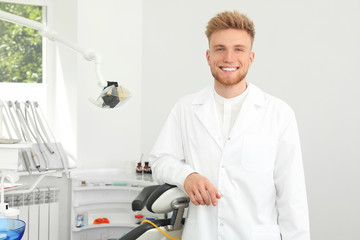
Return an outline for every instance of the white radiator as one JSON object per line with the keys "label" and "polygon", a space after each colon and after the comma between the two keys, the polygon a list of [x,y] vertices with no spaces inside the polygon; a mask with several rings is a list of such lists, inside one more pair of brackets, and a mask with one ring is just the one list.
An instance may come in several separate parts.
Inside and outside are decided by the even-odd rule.
{"label": "white radiator", "polygon": [[5,202],[9,203],[9,207],[18,208],[20,212],[19,219],[23,220],[26,224],[26,229],[24,234],[22,240],[58,240],[59,232],[59,209],[58,198],[59,190],[56,188],[49,187],[45,188],[38,188],[31,193],[21,194],[5,194]]}

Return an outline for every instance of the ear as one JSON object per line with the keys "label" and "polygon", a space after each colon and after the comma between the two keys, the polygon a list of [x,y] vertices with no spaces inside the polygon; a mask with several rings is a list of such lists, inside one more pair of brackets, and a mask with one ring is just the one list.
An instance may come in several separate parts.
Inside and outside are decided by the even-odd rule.
{"label": "ear", "polygon": [[250,61],[250,67],[252,65],[254,60],[255,54],[254,52],[250,52],[250,59],[249,63]]}
{"label": "ear", "polygon": [[209,67],[210,65],[210,52],[208,49],[206,52],[206,57]]}

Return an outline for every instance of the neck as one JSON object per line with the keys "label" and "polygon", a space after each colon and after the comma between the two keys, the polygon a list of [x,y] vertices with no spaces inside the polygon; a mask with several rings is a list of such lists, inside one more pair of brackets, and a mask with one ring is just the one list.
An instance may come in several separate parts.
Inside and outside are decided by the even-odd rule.
{"label": "neck", "polygon": [[233,98],[240,95],[241,94],[246,90],[247,86],[246,80],[244,79],[239,82],[239,83],[232,85],[225,85],[221,83],[216,80],[214,86],[216,93],[225,98]]}

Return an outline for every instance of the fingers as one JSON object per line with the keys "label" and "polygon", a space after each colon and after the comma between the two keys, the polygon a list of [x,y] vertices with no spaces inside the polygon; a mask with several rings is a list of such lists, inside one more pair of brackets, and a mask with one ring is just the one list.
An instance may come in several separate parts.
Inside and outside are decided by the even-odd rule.
{"label": "fingers", "polygon": [[217,204],[217,199],[221,199],[220,195],[217,190],[210,181],[206,178],[197,173],[191,173],[186,179],[184,183],[184,186],[185,190],[189,196],[190,197],[190,201],[195,205],[207,205],[207,206],[211,205],[216,206]]}
{"label": "fingers", "polygon": [[205,187],[203,187],[197,191],[195,195],[195,197],[200,204],[201,205],[205,205],[209,206],[211,203],[207,190]]}
{"label": "fingers", "polygon": [[211,200],[212,205],[215,206],[217,205],[217,199],[221,199],[216,196],[218,196],[218,192],[216,191],[213,191],[209,192],[209,193]]}
{"label": "fingers", "polygon": [[201,204],[196,200],[196,199],[194,194],[192,193],[188,193],[189,197],[190,197],[190,201],[195,205],[197,206]]}
{"label": "fingers", "polygon": [[[203,195],[200,191],[201,190],[196,189],[195,192],[195,198],[200,205],[205,205],[205,203]],[[203,191],[202,189],[201,191]]]}
{"label": "fingers", "polygon": [[210,197],[211,203],[213,206],[217,206],[217,199],[220,199],[221,197],[217,189],[211,184],[212,185],[208,187],[208,192]]}

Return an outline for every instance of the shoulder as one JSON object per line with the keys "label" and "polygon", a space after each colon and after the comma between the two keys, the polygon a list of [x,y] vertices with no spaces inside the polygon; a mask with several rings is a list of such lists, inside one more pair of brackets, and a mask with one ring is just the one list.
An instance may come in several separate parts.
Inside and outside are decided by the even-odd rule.
{"label": "shoulder", "polygon": [[212,88],[209,86],[198,91],[184,96],[178,99],[172,108],[169,115],[169,118],[180,119],[181,117],[179,116],[183,116],[187,115],[192,112],[194,104],[195,105],[200,104],[204,100],[202,99],[207,99],[211,96],[212,92]]}
{"label": "shoulder", "polygon": [[258,87],[253,84],[249,84],[250,91],[253,91],[254,98],[253,96],[256,105],[256,102],[265,107],[266,111],[270,112],[276,116],[281,117],[290,117],[295,116],[294,111],[290,105],[283,100],[268,93],[264,91]]}

